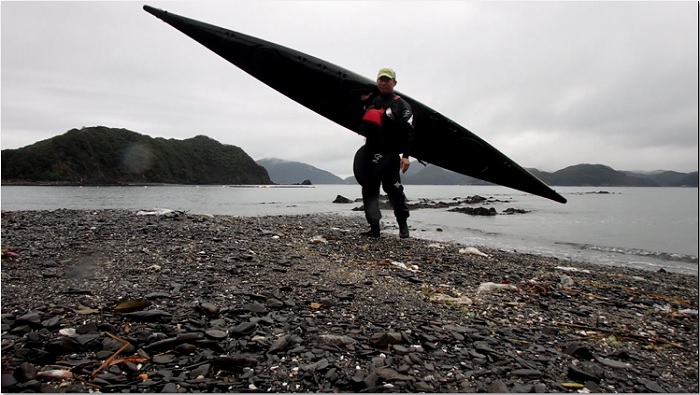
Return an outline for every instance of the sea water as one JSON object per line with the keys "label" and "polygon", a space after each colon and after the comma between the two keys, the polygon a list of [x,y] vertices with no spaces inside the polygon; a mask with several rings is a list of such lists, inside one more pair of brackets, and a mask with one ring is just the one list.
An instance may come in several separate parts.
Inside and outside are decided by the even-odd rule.
{"label": "sea water", "polygon": [[[450,202],[456,199],[477,195],[487,198],[492,202],[475,205],[496,208],[498,216],[473,216],[444,209],[421,209],[412,211],[409,221],[413,236],[440,242],[455,242],[468,246],[480,246],[615,266],[625,266],[655,270],[661,270],[698,275],[698,188],[664,188],[560,187],[555,189],[569,201],[565,205],[500,186],[442,186],[406,185],[408,201],[417,202],[422,199]],[[360,196],[360,187],[356,185],[319,185],[310,187],[248,186],[154,186],[64,187],[2,186],[0,208],[4,211],[70,209],[113,209],[150,210],[161,208],[217,215],[251,216],[326,213],[356,216],[360,222],[365,222],[361,211],[352,210],[362,205],[360,201],[348,204],[332,203],[338,195],[354,200]],[[397,233],[391,212],[385,210],[383,221],[387,234]],[[528,211],[522,214],[502,214],[508,208]]]}

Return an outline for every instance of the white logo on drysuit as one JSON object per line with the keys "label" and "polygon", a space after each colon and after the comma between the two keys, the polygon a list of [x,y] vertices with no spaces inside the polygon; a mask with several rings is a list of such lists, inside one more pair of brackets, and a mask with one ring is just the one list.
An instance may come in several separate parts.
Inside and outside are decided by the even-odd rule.
{"label": "white logo on drysuit", "polygon": [[392,111],[390,107],[386,109],[385,113],[389,119],[390,119],[394,120],[394,116]]}
{"label": "white logo on drysuit", "polygon": [[[407,123],[412,125],[413,117],[410,110],[407,109],[403,111],[403,118],[407,120],[406,121]],[[391,109],[392,108],[387,108],[385,112],[386,116],[394,121],[395,117]]]}
{"label": "white logo on drysuit", "polygon": [[410,112],[409,110],[405,110],[403,116],[404,114],[404,118],[405,118],[409,116],[411,117],[407,120],[407,123],[412,125],[413,117]]}
{"label": "white logo on drysuit", "polygon": [[376,164],[380,161],[379,160],[383,157],[381,154],[374,154],[374,159],[371,161]]}
{"label": "white logo on drysuit", "polygon": [[398,189],[401,187],[401,183],[397,181],[394,185],[395,188]]}

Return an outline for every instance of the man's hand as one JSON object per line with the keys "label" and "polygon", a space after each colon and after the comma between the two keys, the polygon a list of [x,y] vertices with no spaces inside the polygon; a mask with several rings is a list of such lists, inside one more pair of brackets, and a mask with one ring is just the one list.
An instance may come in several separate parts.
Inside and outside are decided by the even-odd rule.
{"label": "man's hand", "polygon": [[400,168],[402,172],[403,173],[407,173],[405,172],[409,169],[410,163],[410,159],[407,157],[402,157],[400,163]]}

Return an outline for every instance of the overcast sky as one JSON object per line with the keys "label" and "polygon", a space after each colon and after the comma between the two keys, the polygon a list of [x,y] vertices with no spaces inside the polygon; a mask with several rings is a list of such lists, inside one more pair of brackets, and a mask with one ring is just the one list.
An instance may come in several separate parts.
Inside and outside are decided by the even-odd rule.
{"label": "overcast sky", "polygon": [[255,160],[271,157],[304,162],[344,177],[352,174],[352,158],[364,139],[279,94],[141,8],[144,4],[281,44],[331,62],[374,80],[378,68],[390,65],[397,71],[397,89],[466,127],[524,167],[553,171],[578,163],[601,163],[619,170],[673,170],[685,172],[698,170],[698,2],[472,2],[456,1],[364,2],[360,1],[94,2],[1,2],[2,149],[23,147],[64,133],[71,129],[98,125],[128,129],[148,136],[181,139],[204,134],[222,143],[239,146]]}

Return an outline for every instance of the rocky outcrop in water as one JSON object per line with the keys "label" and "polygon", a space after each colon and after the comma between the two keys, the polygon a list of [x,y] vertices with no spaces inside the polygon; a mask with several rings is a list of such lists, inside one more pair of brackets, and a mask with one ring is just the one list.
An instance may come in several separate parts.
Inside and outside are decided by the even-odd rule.
{"label": "rocky outcrop in water", "polygon": [[[493,216],[498,215],[497,210],[492,207],[488,208],[484,207],[473,207],[470,205],[481,204],[506,203],[511,201],[503,201],[493,198],[485,198],[478,195],[474,195],[466,198],[454,198],[448,201],[440,200],[433,200],[422,198],[415,201],[411,201],[407,204],[410,210],[427,209],[447,209],[451,212],[457,212],[477,216]],[[385,210],[393,210],[391,205],[386,196],[380,196],[379,205],[380,209]],[[505,215],[519,214],[523,214],[531,212],[523,209],[508,208],[501,213]],[[352,201],[342,196],[338,195],[333,203],[351,203]],[[353,208],[353,211],[364,211],[364,205]],[[356,201],[362,202],[362,198]]]}

